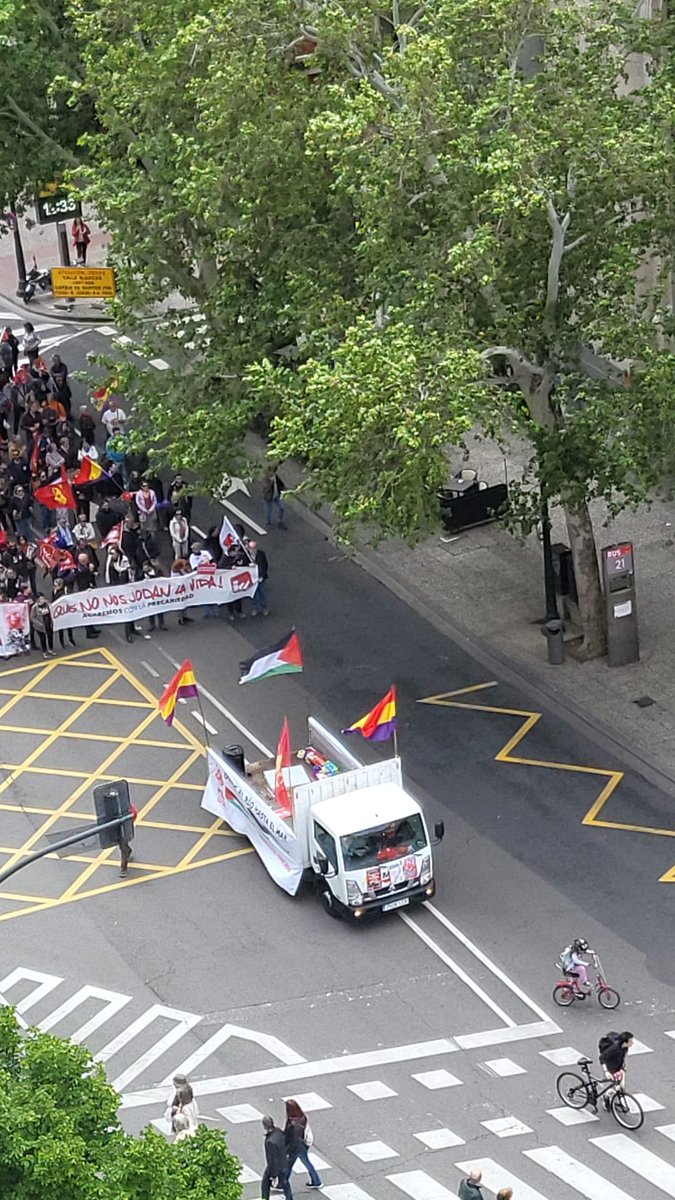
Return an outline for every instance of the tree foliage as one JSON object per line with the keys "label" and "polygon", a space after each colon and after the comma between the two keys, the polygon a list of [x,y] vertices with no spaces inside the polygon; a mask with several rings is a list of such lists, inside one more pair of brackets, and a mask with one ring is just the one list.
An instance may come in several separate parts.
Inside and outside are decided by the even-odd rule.
{"label": "tree foliage", "polygon": [[[539,521],[541,494],[564,505],[581,591],[581,614],[591,653],[603,646],[595,543],[587,504],[601,497],[614,512],[647,498],[672,467],[673,19],[640,20],[633,0],[247,0],[231,9],[205,0],[61,0],[53,6],[58,34],[51,81],[34,95],[45,144],[58,143],[111,234],[119,297],[114,316],[143,340],[149,356],[166,357],[172,369],[144,373],[137,363],[118,368],[158,453],[175,466],[193,468],[206,489],[218,484],[224,471],[240,467],[243,435],[256,415],[272,421],[272,453],[300,455],[345,526],[362,520],[413,539],[437,521],[436,488],[446,480],[448,449],[474,424],[499,437],[523,434],[532,450],[511,514],[527,530]],[[6,24],[25,30],[37,0],[0,0]],[[15,88],[23,59],[10,62],[4,93]],[[52,98],[70,95],[73,128]],[[629,385],[611,363],[630,363]],[[33,36],[57,37],[47,21]]]}
{"label": "tree foliage", "polygon": [[4,1007],[0,1011],[0,1192],[5,1200],[131,1200],[240,1200],[239,1163],[229,1152],[222,1133],[201,1127],[195,1136],[172,1146],[151,1126],[136,1139],[124,1132],[116,1116],[120,1099],[106,1079],[102,1065],[95,1063],[86,1048],[35,1030],[22,1033],[12,1010]]}

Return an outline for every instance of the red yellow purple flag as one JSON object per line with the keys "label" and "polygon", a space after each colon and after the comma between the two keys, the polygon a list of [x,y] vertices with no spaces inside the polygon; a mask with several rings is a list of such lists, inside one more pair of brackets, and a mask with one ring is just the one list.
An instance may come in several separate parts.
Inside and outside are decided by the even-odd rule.
{"label": "red yellow purple flag", "polygon": [[179,699],[198,696],[198,691],[191,661],[186,659],[166,688],[158,703],[160,713],[165,721],[169,726],[173,723],[176,704]]}
{"label": "red yellow purple flag", "polygon": [[393,736],[397,727],[397,716],[396,712],[397,694],[396,686],[392,685],[389,691],[375,707],[349,727],[342,730],[343,734],[359,732],[367,739],[377,742],[386,740]]}

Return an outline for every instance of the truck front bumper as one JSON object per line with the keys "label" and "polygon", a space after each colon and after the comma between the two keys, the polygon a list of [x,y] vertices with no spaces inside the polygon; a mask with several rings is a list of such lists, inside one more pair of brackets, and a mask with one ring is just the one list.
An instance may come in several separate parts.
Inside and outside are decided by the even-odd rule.
{"label": "truck front bumper", "polygon": [[393,911],[403,911],[411,906],[421,903],[433,897],[435,893],[435,881],[432,877],[428,884],[411,890],[403,895],[385,896],[352,907],[336,901],[343,916],[355,921],[362,921],[372,916]]}

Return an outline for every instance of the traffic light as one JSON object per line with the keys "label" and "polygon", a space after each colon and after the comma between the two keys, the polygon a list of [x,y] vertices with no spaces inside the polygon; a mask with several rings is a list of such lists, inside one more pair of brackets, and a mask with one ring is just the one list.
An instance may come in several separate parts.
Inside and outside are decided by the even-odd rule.
{"label": "traffic light", "polygon": [[101,830],[98,835],[101,850],[119,846],[121,834],[127,841],[133,837],[133,826],[130,813],[130,802],[129,785],[125,779],[100,784],[95,787],[93,792],[97,823],[101,825],[122,816],[129,815],[129,822],[107,829]]}

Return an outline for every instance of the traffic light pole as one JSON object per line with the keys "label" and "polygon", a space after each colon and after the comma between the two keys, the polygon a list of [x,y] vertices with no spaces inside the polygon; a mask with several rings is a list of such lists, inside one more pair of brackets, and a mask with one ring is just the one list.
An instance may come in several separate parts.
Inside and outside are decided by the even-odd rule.
{"label": "traffic light pole", "polygon": [[89,826],[79,828],[77,832],[58,842],[25,856],[23,860],[0,872],[0,883],[2,883],[23,868],[47,855],[68,847],[77,843],[88,837],[97,835],[103,830],[117,827],[130,822],[131,818],[129,813],[104,823],[94,823]]}

